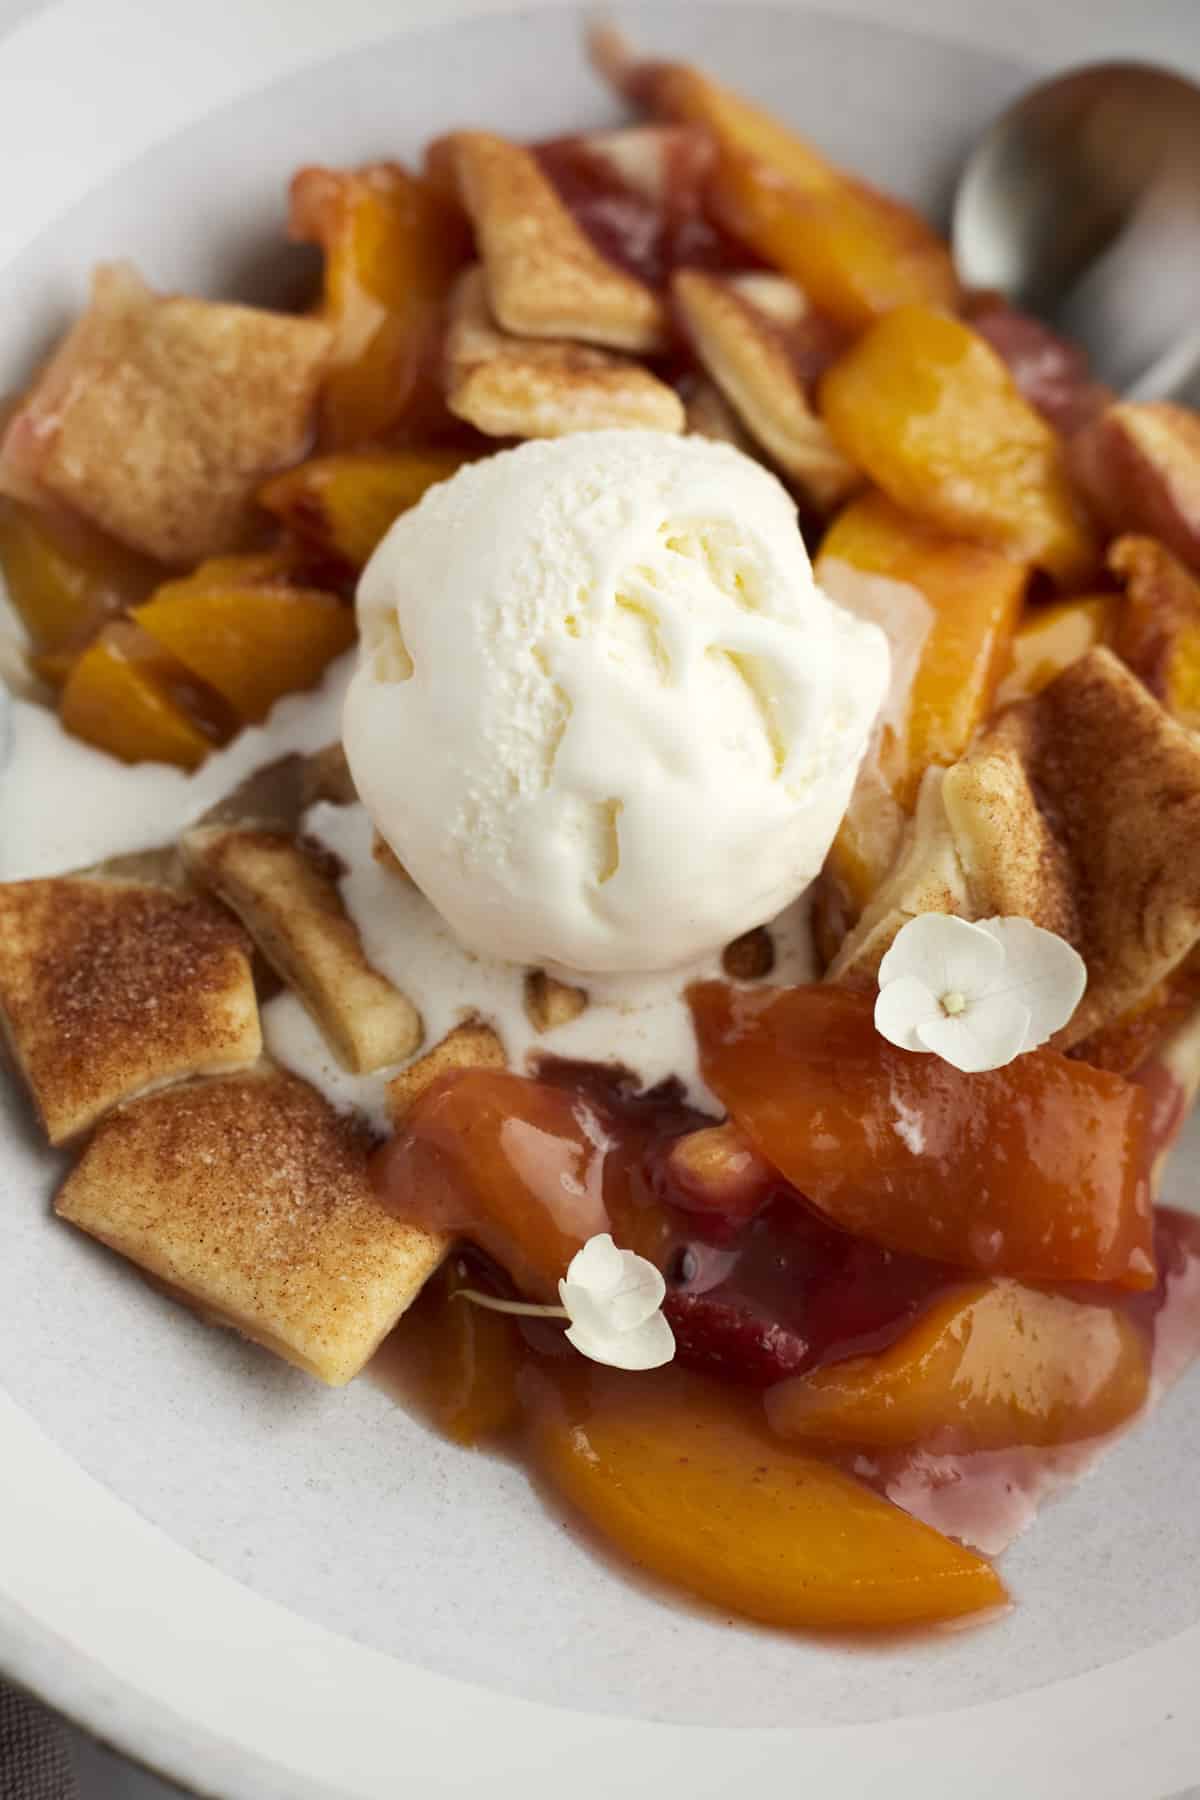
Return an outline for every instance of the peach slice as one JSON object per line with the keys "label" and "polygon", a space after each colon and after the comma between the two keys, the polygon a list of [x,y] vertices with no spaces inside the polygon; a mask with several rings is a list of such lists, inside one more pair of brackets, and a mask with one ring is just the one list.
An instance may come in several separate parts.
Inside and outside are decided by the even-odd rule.
{"label": "peach slice", "polygon": [[1001,552],[945,534],[901,510],[877,491],[855,500],[839,514],[824,537],[816,563],[817,577],[834,599],[882,623],[893,646],[894,691],[829,855],[822,904],[842,921],[832,940],[859,915],[891,869],[924,772],[930,765],[949,765],[962,756],[988,713],[996,683],[1009,653],[1030,568]]}
{"label": "peach slice", "polygon": [[805,364],[807,351],[817,335],[829,332],[823,321],[813,322],[813,310],[802,291],[783,277],[765,274],[721,275],[687,267],[674,273],[671,291],[677,313],[701,365],[734,408],[743,424],[806,503],[819,512],[828,513],[861,483],[858,472],[842,457],[810,403],[811,378]]}
{"label": "peach slice", "polygon": [[151,600],[133,611],[134,622],[229,703],[243,720],[260,721],[281,696],[313,686],[328,663],[355,640],[355,621],[352,609],[325,592],[287,586],[233,584],[219,567],[212,573],[212,586],[204,569],[178,583],[163,584]]}
{"label": "peach slice", "polygon": [[395,519],[417,503],[429,487],[452,476],[468,459],[461,453],[440,449],[350,452],[314,458],[268,481],[259,493],[259,503],[313,548],[361,570]]}
{"label": "peach slice", "polygon": [[530,1432],[534,1457],[547,1478],[601,1534],[646,1570],[729,1613],[789,1628],[894,1627],[954,1618],[1001,1604],[1007,1596],[991,1565],[915,1520],[829,1464],[775,1444],[744,1417],[743,1408],[678,1370],[651,1388],[627,1377],[622,1384],[595,1378],[581,1407],[553,1399],[540,1409]]}
{"label": "peach slice", "polygon": [[160,761],[190,770],[199,766],[214,744],[170,694],[167,676],[178,668],[153,643],[134,628],[119,621],[107,627],[77,660],[67,679],[60,701],[60,718],[65,730],[126,762]]}
{"label": "peach slice", "polygon": [[1068,667],[1098,645],[1112,642],[1119,602],[1114,594],[1084,595],[1028,611],[1012,639],[1008,667],[994,694],[997,709],[1037,695]]}
{"label": "peach slice", "polygon": [[512,1318],[454,1298],[462,1288],[475,1285],[469,1266],[460,1258],[452,1255],[430,1282],[399,1328],[394,1342],[398,1369],[416,1378],[418,1392],[439,1428],[455,1441],[468,1447],[495,1440],[516,1422],[519,1412],[517,1380],[522,1360],[520,1336]]}
{"label": "peach slice", "polygon": [[936,1439],[940,1446],[958,1449],[999,1449],[1015,1445],[1052,1446],[1107,1433],[1131,1417],[1146,1400],[1149,1362],[1141,1335],[1121,1310],[1088,1304],[1002,1280],[960,1288],[944,1296],[899,1340],[880,1354],[855,1357],[787,1380],[770,1391],[765,1402],[771,1427],[783,1437],[877,1447],[900,1447]]}
{"label": "peach slice", "polygon": [[856,1236],[966,1269],[1047,1281],[1094,1281],[1141,1289],[1154,1284],[1151,1208],[1145,1174],[1145,1104],[1139,1089],[1120,1078],[1043,1048],[984,1074],[966,1074],[936,1056],[902,1051],[875,1032],[873,995],[827,985],[755,992],[709,981],[689,990],[705,1079],[762,1155],[831,1221]]}
{"label": "peach slice", "polygon": [[82,649],[106,622],[146,597],[162,574],[154,564],[78,520],[4,500],[0,505],[0,569],[9,596],[40,658]]}
{"label": "peach slice", "polygon": [[977,541],[1042,567],[1061,584],[1079,583],[1095,567],[1096,547],[1067,481],[1062,440],[1020,394],[1005,364],[985,340],[961,321],[927,306],[902,306],[875,324],[822,378],[819,404],[836,443],[898,506],[948,533]]}
{"label": "peach slice", "polygon": [[324,384],[320,410],[322,446],[333,449],[362,444],[386,434],[420,406],[425,372],[437,361],[433,353],[441,309],[455,275],[467,258],[470,238],[461,214],[431,183],[389,162],[351,170],[304,167],[291,181],[290,229],[292,237],[320,245],[326,258],[321,313],[334,330],[333,367]]}
{"label": "peach slice", "polygon": [[1162,545],[1149,538],[1124,537],[1109,550],[1109,566],[1126,584],[1125,600],[1117,612],[1114,649],[1176,719],[1193,731],[1200,727],[1200,582]]}
{"label": "peach slice", "polygon": [[575,1253],[592,1234],[610,1229],[602,1192],[604,1136],[584,1103],[568,1091],[501,1070],[480,1068],[441,1076],[416,1101],[405,1118],[405,1129],[384,1150],[379,1175],[390,1206],[404,1217],[427,1228],[468,1236],[498,1262],[522,1291],[556,1302],[557,1284]]}
{"label": "peach slice", "polygon": [[1072,440],[1069,454],[1071,474],[1105,528],[1112,536],[1124,532],[1144,533],[1158,539],[1186,563],[1200,569],[1200,416],[1190,409],[1168,402],[1142,403],[1123,402],[1111,405]]}
{"label": "peach slice", "polygon": [[[911,810],[926,767],[950,765],[962,755],[987,714],[997,680],[1008,654],[1029,573],[1028,566],[1003,554],[933,529],[875,492],[850,503],[837,517],[822,541],[816,565],[817,576],[837,598],[846,580],[834,564],[914,588],[929,607],[928,628],[919,649],[901,725],[885,725],[880,751],[881,772],[906,810]],[[886,601],[881,595],[874,609],[887,629]]]}
{"label": "peach slice", "polygon": [[803,287],[816,306],[840,325],[858,331],[892,308],[916,301],[955,305],[960,295],[948,249],[916,211],[881,194],[836,168],[799,134],[694,68],[669,64],[638,64],[615,48],[612,37],[597,47],[606,71],[630,96],[662,117],[707,128],[715,139],[719,156],[710,189],[710,203],[723,227]]}

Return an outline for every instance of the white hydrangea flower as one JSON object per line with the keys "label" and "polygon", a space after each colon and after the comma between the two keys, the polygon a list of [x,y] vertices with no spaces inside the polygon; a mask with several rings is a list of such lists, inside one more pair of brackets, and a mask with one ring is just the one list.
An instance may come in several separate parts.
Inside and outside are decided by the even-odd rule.
{"label": "white hydrangea flower", "polygon": [[973,924],[952,915],[929,913],[913,918],[899,932],[881,964],[874,1024],[882,1036],[905,1050],[935,1053],[964,1072],[980,1072],[1005,1066],[1020,1055],[1043,1044],[1072,1017],[1086,988],[1085,962],[1068,942],[1021,917],[995,918]]}
{"label": "white hydrangea flower", "polygon": [[565,1279],[559,1282],[559,1295],[570,1322],[565,1335],[575,1348],[592,1360],[636,1371],[660,1366],[674,1358],[675,1340],[670,1326],[660,1309],[667,1289],[662,1275],[655,1265],[628,1249],[618,1249],[609,1233],[592,1236],[572,1260]]}
{"label": "white hydrangea flower", "polygon": [[631,1251],[618,1248],[609,1233],[592,1236],[571,1260],[565,1278],[558,1283],[561,1307],[501,1299],[470,1288],[457,1289],[456,1296],[489,1309],[524,1316],[568,1320],[567,1338],[576,1349],[593,1360],[626,1370],[644,1370],[662,1366],[675,1356],[674,1334],[661,1309],[667,1286],[657,1266]]}

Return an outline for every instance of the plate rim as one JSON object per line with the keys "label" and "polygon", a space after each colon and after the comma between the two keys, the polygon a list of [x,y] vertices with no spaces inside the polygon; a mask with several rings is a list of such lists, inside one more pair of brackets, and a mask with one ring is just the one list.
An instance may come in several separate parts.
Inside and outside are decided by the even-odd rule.
{"label": "plate rim", "polygon": [[[379,1800],[394,1793],[397,1771],[413,1792],[446,1792],[494,1777],[502,1738],[504,1787],[533,1800],[559,1800],[568,1769],[576,1800],[673,1790],[684,1774],[697,1796],[724,1794],[748,1772],[779,1782],[817,1778],[824,1800],[862,1794],[866,1782],[918,1767],[923,1794],[1059,1796],[1069,1784],[1099,1800],[1184,1788],[1200,1769],[1191,1715],[1200,1626],[1108,1666],[1014,1698],[943,1714],[852,1726],[780,1728],[674,1726],[572,1711],[500,1694],[399,1662],[303,1619],[235,1582],[168,1538],[80,1468],[0,1389],[0,1667],[96,1735],[171,1779],[236,1800]],[[0,269],[75,200],[144,150],[236,98],[345,50],[427,25],[516,10],[510,0],[312,0],[238,0],[196,9],[193,0],[106,0],[105,31],[96,33],[92,0],[56,0],[0,40],[0,152],[39,173],[0,214]],[[966,30],[960,0],[828,0],[809,10],[898,23],[1051,66],[1068,58],[1076,28],[1041,0],[1012,0]],[[1125,0],[1091,0],[1088,55],[1179,53],[1170,22],[1183,13],[1169,0],[1142,7],[1134,35]],[[1062,1760],[1046,1768],[1046,1726],[1052,1722]],[[172,67],[172,84],[147,81],[162,66]],[[537,0],[540,7],[572,6],[575,0]]]}

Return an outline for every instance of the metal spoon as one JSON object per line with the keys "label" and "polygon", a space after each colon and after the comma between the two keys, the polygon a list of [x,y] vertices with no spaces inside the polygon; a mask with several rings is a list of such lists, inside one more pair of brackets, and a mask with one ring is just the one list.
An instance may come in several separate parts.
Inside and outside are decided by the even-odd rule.
{"label": "metal spoon", "polygon": [[1098,377],[1135,399],[1188,398],[1200,405],[1200,87],[1178,75],[1149,65],[1116,63],[1085,67],[1035,87],[992,125],[973,151],[957,188],[953,224],[954,251],[961,275],[971,287],[998,289],[1086,348]]}

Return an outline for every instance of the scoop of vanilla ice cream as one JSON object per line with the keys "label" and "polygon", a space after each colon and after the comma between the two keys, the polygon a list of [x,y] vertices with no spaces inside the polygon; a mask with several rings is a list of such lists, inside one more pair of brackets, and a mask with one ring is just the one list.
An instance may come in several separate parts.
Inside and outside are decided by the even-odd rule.
{"label": "scoop of vanilla ice cream", "polygon": [[379,831],[464,944],[481,954],[595,974],[665,970],[694,961],[782,911],[817,874],[844,810],[887,682],[888,654],[882,631],[839,610],[817,589],[789,494],[769,472],[736,449],[704,439],[616,429],[528,443],[464,468],[395,522],[365,570],[357,593],[362,645],[344,716],[344,745],[357,788]]}

